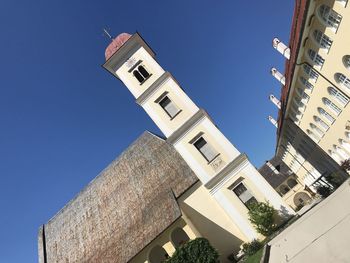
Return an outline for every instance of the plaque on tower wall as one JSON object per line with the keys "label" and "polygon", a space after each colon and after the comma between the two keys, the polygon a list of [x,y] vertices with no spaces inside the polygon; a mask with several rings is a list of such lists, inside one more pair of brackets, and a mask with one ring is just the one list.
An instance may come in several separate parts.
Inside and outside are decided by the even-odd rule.
{"label": "plaque on tower wall", "polygon": [[213,171],[217,171],[221,169],[225,164],[226,163],[222,160],[221,156],[218,156],[210,163],[211,167],[215,170]]}

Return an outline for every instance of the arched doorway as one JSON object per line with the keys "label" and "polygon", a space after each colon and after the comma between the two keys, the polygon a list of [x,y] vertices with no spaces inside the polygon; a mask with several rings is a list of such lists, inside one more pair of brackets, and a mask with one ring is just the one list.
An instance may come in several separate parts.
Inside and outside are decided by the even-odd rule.
{"label": "arched doorway", "polygon": [[154,247],[153,247],[150,252],[149,255],[149,262],[152,263],[161,263],[165,261],[165,260],[169,258],[169,256],[167,252],[166,252],[164,248],[158,245]]}
{"label": "arched doorway", "polygon": [[296,193],[293,199],[294,203],[297,207],[302,206],[303,206],[310,200],[311,200],[310,196],[307,193],[303,192],[298,192],[300,193]]}
{"label": "arched doorway", "polygon": [[186,233],[183,229],[178,227],[179,228],[174,229],[172,233],[171,234],[171,241],[174,247],[176,248],[190,240],[190,239]]}

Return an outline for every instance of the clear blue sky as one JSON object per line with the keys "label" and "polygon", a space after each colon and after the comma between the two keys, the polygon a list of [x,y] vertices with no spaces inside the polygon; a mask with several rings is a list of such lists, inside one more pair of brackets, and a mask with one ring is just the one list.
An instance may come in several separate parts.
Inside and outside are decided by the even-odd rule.
{"label": "clear blue sky", "polygon": [[259,167],[266,160],[273,156],[275,144],[275,129],[265,118],[270,114],[276,116],[277,110],[268,100],[269,93],[280,96],[280,86],[268,73],[272,65],[284,71],[284,60],[271,46],[272,37],[276,36],[288,43],[294,1],[269,0],[239,1],[225,0],[219,1],[96,1],[22,1],[3,0],[0,9],[0,59],[0,179],[0,262],[37,262],[37,231],[39,226],[47,221],[67,202],[146,129],[160,133],[148,116],[136,105],[132,96],[122,84],[101,67],[104,61],[104,51],[109,42],[102,35],[102,27],[109,26],[113,35],[123,32],[140,32],[156,53],[159,63],[174,75],[194,102],[207,110],[222,131],[240,151],[247,153],[255,166]]}

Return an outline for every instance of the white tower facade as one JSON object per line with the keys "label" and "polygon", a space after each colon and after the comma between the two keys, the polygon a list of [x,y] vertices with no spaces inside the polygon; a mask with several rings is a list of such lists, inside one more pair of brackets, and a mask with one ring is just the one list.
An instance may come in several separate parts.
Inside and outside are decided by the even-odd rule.
{"label": "white tower facade", "polygon": [[[199,190],[203,196],[202,201],[213,200],[227,216],[231,225],[227,226],[237,232],[241,239],[247,241],[259,237],[248,218],[248,209],[250,202],[263,201],[269,201],[276,209],[288,211],[293,214],[292,210],[285,204],[277,193],[258,172],[249,161],[246,155],[239,152],[221,132],[216,126],[206,112],[198,107],[187,95],[172,75],[161,67],[155,59],[155,54],[138,33],[131,35],[123,33],[114,39],[106,51],[106,63],[102,66],[124,83],[136,99],[136,103],[142,107],[165,135],[168,143],[172,144],[191,168],[200,180],[201,185]],[[197,203],[188,198],[188,205],[199,211],[211,210],[210,204]],[[205,214],[213,218],[218,215],[211,215],[210,211]]]}

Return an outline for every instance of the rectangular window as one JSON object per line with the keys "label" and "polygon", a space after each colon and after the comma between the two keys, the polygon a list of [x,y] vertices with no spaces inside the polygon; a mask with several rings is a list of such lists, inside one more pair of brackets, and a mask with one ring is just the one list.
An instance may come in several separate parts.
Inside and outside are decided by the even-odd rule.
{"label": "rectangular window", "polygon": [[171,118],[174,118],[180,111],[176,105],[167,97],[169,96],[165,96],[159,103],[160,105]]}
{"label": "rectangular window", "polygon": [[243,183],[239,183],[233,190],[233,191],[239,198],[248,208],[248,210],[250,206],[257,203],[257,201],[256,199],[245,186]]}
{"label": "rectangular window", "polygon": [[208,162],[211,162],[218,154],[206,141],[203,137],[200,137],[195,143],[194,141],[194,145],[197,149],[205,158]]}

